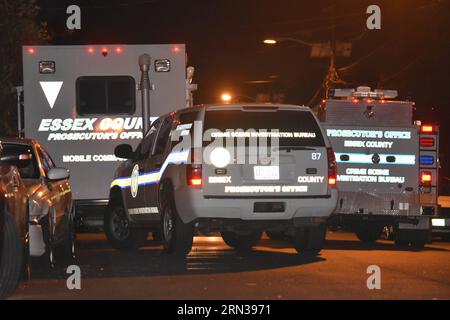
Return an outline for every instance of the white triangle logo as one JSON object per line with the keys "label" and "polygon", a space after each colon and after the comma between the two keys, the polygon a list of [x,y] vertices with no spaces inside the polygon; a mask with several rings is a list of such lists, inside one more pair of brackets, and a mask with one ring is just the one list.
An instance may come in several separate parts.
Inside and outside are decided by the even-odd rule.
{"label": "white triangle logo", "polygon": [[63,83],[62,81],[40,81],[40,84],[49,104],[50,108],[53,108],[55,102],[57,98]]}

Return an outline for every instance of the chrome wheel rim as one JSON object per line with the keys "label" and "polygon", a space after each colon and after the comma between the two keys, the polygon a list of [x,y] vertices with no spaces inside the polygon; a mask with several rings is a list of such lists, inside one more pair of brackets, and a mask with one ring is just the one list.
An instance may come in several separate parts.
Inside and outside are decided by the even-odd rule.
{"label": "chrome wheel rim", "polygon": [[168,207],[170,206],[166,207],[164,214],[163,225],[163,229],[165,241],[168,243],[170,243],[172,236],[174,225],[173,221],[172,214],[170,207]]}
{"label": "chrome wheel rim", "polygon": [[53,268],[55,265],[53,250],[54,249],[50,249],[49,254],[49,263],[51,268]]}

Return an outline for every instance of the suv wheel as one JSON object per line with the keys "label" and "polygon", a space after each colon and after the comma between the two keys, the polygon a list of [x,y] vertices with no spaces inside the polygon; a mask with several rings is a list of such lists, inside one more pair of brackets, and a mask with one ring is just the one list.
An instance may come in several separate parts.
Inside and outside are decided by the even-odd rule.
{"label": "suv wheel", "polygon": [[164,199],[162,207],[161,228],[162,232],[161,237],[165,252],[176,255],[185,256],[191,251],[193,243],[194,227],[192,223],[185,224],[180,218],[173,202],[170,198],[168,199]]}
{"label": "suv wheel", "polygon": [[0,256],[0,299],[4,299],[14,292],[19,282],[22,271],[23,246],[22,237],[19,228],[14,220],[14,218],[7,213],[5,213],[5,219],[4,232],[0,234],[3,238],[2,258]]}
{"label": "suv wheel", "polygon": [[317,255],[322,249],[324,245],[326,236],[326,226],[316,226],[314,227],[299,227],[295,228],[294,234],[292,238],[294,247],[298,253],[309,255]]}
{"label": "suv wheel", "polygon": [[371,244],[375,242],[380,238],[381,234],[383,231],[383,227],[373,226],[365,226],[356,231],[356,235],[360,241],[367,244]]}
{"label": "suv wheel", "polygon": [[248,251],[252,249],[252,247],[256,245],[259,241],[261,237],[262,233],[261,231],[253,231],[249,234],[245,235],[240,235],[234,232],[230,231],[222,231],[221,234],[223,241],[229,246],[239,251]]}
{"label": "suv wheel", "polygon": [[148,232],[144,230],[134,229],[130,228],[130,224],[126,215],[125,210],[121,204],[112,204],[106,211],[104,219],[104,230],[108,240],[113,247],[118,250],[130,250],[137,249],[144,243],[147,238]]}

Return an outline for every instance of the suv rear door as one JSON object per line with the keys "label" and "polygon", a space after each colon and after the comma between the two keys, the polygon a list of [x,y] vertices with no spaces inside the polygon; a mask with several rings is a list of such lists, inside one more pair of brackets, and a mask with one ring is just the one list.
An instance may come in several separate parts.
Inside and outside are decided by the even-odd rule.
{"label": "suv rear door", "polygon": [[[328,170],[327,151],[323,135],[317,120],[310,111],[300,107],[274,106],[253,107],[210,107],[205,110],[204,127],[204,144],[202,175],[204,183],[204,196],[209,197],[316,197],[328,196]],[[231,156],[230,162],[227,166],[219,165],[227,156],[225,148]]]}

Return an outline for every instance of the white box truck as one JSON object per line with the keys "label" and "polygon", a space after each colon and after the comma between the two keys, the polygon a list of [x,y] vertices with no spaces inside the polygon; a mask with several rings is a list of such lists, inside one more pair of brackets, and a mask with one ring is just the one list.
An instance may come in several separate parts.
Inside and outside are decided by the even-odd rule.
{"label": "white box truck", "polygon": [[424,124],[413,120],[414,102],[396,99],[398,93],[394,90],[372,90],[368,87],[359,87],[355,89],[332,89],[319,112],[325,129],[334,150],[338,169],[337,184],[339,191],[338,205],[331,219],[331,224],[354,231],[361,241],[369,243],[377,240],[385,227],[391,229],[396,242],[400,244],[419,247],[431,241],[431,219],[438,214],[437,197],[438,193],[439,145],[439,127],[434,124]]}
{"label": "white box truck", "polygon": [[76,206],[76,214],[79,225],[94,227],[102,225],[104,208],[108,200],[109,187],[119,162],[125,160],[114,157],[114,147],[122,142],[135,146],[142,140],[142,112],[140,94],[141,71],[138,62],[141,55],[146,54],[150,56],[149,75],[151,86],[149,97],[150,105],[150,117],[155,117],[185,106],[192,97],[191,72],[186,73],[186,53],[184,44],[165,44],[161,45],[91,45],[57,46],[23,46],[23,105],[20,111],[24,120],[18,128],[22,135],[39,140],[54,157],[55,162],[71,171],[71,183]]}

